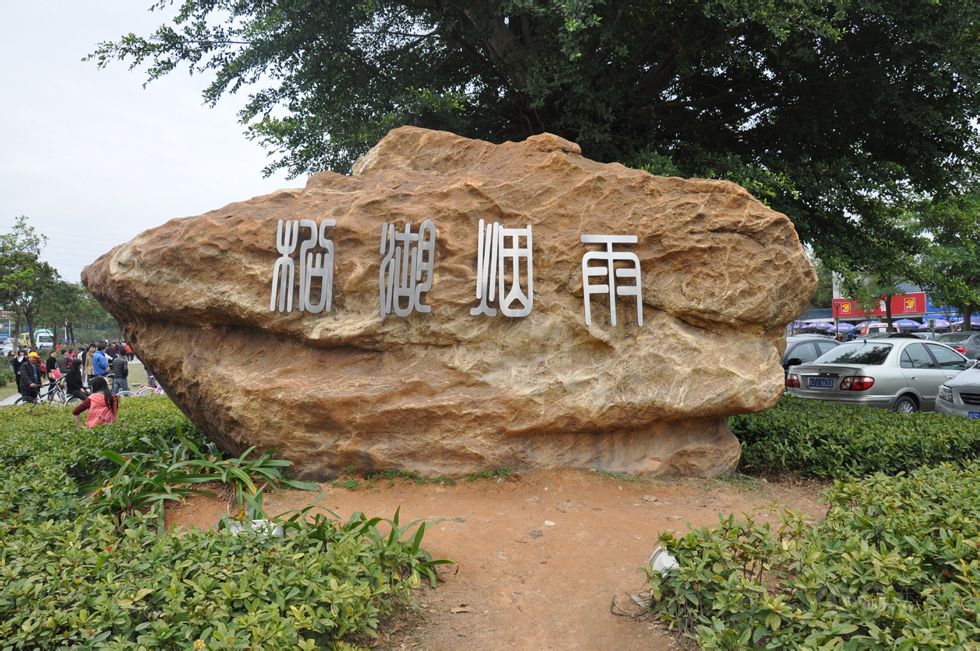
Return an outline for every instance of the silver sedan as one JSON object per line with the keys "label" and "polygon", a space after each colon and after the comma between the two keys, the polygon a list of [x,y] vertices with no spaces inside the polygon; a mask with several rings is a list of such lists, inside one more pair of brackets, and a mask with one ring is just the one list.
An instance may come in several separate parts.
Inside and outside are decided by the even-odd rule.
{"label": "silver sedan", "polygon": [[916,339],[893,338],[889,339],[857,340],[837,347],[808,364],[792,367],[786,377],[786,392],[797,397],[873,406],[902,412],[929,411],[934,409],[939,387],[973,364],[967,358],[945,345]]}
{"label": "silver sedan", "polygon": [[974,419],[980,419],[980,367],[975,367],[965,371],[940,386],[936,403],[937,411],[950,415]]}

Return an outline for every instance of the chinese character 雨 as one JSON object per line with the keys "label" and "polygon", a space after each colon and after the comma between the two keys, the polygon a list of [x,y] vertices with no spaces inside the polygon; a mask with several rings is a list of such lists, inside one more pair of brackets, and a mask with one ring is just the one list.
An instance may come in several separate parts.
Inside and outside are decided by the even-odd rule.
{"label": "chinese character \u96e8", "polygon": [[[609,298],[610,324],[617,325],[616,296],[634,296],[636,303],[636,323],[642,327],[643,320],[640,261],[636,254],[612,250],[615,244],[636,244],[638,240],[636,236],[582,234],[581,242],[587,244],[600,244],[606,246],[605,250],[587,252],[582,260],[583,292],[586,324],[591,326],[591,294],[606,294]],[[631,284],[621,285],[616,281],[621,279],[632,280]],[[616,266],[615,262],[628,262],[628,266]],[[593,284],[593,278],[600,282]],[[593,262],[600,264],[589,264]]]}
{"label": "chinese character \u96e8", "polygon": [[379,273],[381,320],[393,312],[399,316],[407,316],[414,311],[425,313],[431,312],[432,307],[423,302],[423,294],[431,290],[434,270],[436,230],[432,219],[423,221],[417,233],[411,231],[411,225],[406,224],[403,232],[396,230],[394,224],[384,223],[381,230],[380,253],[382,257]]}
{"label": "chinese character \u96e8", "polygon": [[[274,263],[269,311],[293,312],[293,289],[296,284],[295,264],[292,256],[301,240],[301,233],[305,228],[307,232],[299,248],[298,311],[314,313],[329,312],[332,306],[332,290],[334,251],[333,242],[328,238],[327,230],[337,224],[333,219],[324,220],[318,225],[314,220],[278,220],[276,246],[280,256]],[[313,300],[314,280],[319,280],[319,296]],[[313,252],[319,246],[323,252]]]}
{"label": "chinese character \u96e8", "polygon": [[[531,226],[512,229],[504,228],[498,223],[487,225],[481,218],[478,228],[477,278],[476,297],[481,303],[478,307],[471,308],[471,315],[495,316],[497,312],[491,305],[498,294],[500,311],[507,317],[524,317],[531,313],[533,302],[533,282],[532,233]],[[521,267],[525,270],[527,281],[526,293],[521,284]],[[509,288],[507,281],[508,270],[510,274]]]}

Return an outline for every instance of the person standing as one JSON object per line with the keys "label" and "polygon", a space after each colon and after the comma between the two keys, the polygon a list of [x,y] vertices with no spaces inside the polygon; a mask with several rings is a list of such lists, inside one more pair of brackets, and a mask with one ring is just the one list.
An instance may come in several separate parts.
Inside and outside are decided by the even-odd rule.
{"label": "person standing", "polygon": [[19,349],[16,358],[15,356],[11,363],[13,372],[14,372],[15,380],[19,379],[19,375],[22,364],[26,361],[26,354],[23,349]]}
{"label": "person standing", "polygon": [[119,354],[114,358],[110,364],[110,369],[113,375],[112,389],[111,393],[117,396],[120,391],[129,391],[128,380],[128,362],[124,354]]}
{"label": "person standing", "polygon": [[49,354],[44,364],[46,373],[50,381],[51,378],[51,373],[57,368],[58,364],[58,360],[56,350],[52,349]]}
{"label": "person standing", "polygon": [[67,375],[68,369],[73,356],[73,352],[71,349],[67,349],[62,352],[61,358],[60,356],[57,366],[62,376]]}
{"label": "person standing", "polygon": [[52,348],[44,365],[45,371],[48,381],[48,402],[52,401],[54,396],[54,391],[56,383],[61,376],[58,366],[58,359],[56,355],[56,350]]}
{"label": "person standing", "polygon": [[86,349],[80,353],[81,357],[83,377],[87,386],[90,386],[91,380],[95,375],[93,368],[93,357],[96,351],[96,345],[92,342]]}
{"label": "person standing", "polygon": [[93,356],[93,373],[97,376],[105,376],[108,371],[108,365],[109,361],[105,352],[106,346],[103,344],[98,346],[96,351]]}
{"label": "person standing", "polygon": [[37,401],[41,384],[41,376],[40,357],[35,351],[29,354],[27,361],[22,363],[19,370],[18,383],[18,388],[20,393],[26,401],[33,402]]}

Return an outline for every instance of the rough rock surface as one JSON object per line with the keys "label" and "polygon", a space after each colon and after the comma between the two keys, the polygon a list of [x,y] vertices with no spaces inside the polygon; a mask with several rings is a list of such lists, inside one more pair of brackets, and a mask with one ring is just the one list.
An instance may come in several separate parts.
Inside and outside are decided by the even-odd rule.
{"label": "rough rock surface", "polygon": [[[213,439],[235,452],[255,444],[292,460],[302,476],[329,478],[350,465],[365,471],[394,468],[454,476],[492,467],[522,468],[568,466],[652,474],[713,474],[734,469],[740,446],[725,424],[725,415],[766,409],[779,398],[784,378],[779,364],[785,324],[803,308],[817,281],[790,221],[730,182],[656,177],[618,164],[601,164],[582,157],[578,145],[548,134],[499,145],[408,127],[394,130],[356,164],[353,176],[322,172],[310,178],[305,189],[282,190],[194,217],[172,220],[103,255],[83,272],[83,281],[121,323],[128,338],[180,408]],[[278,219],[336,219],[331,235],[336,248],[333,309],[327,314],[269,312]],[[533,225],[534,304],[527,318],[471,316],[476,286],[477,225],[480,218],[510,227]],[[417,224],[431,218],[438,229],[433,286],[426,299],[432,313],[379,317],[379,233],[384,222]],[[645,324],[636,326],[629,297],[618,298],[620,324],[611,327],[605,298],[594,297],[592,326],[585,325],[581,273],[584,233],[637,235],[638,244],[616,248],[637,253],[641,262]]]}

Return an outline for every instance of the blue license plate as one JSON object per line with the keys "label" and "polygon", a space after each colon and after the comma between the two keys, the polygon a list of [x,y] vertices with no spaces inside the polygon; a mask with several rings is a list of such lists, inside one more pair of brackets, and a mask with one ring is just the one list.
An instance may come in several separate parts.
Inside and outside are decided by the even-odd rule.
{"label": "blue license plate", "polygon": [[808,381],[808,388],[815,389],[829,389],[833,387],[834,381],[832,378],[809,378]]}
{"label": "blue license plate", "polygon": [[968,413],[970,419],[980,419],[980,412],[972,411]]}

